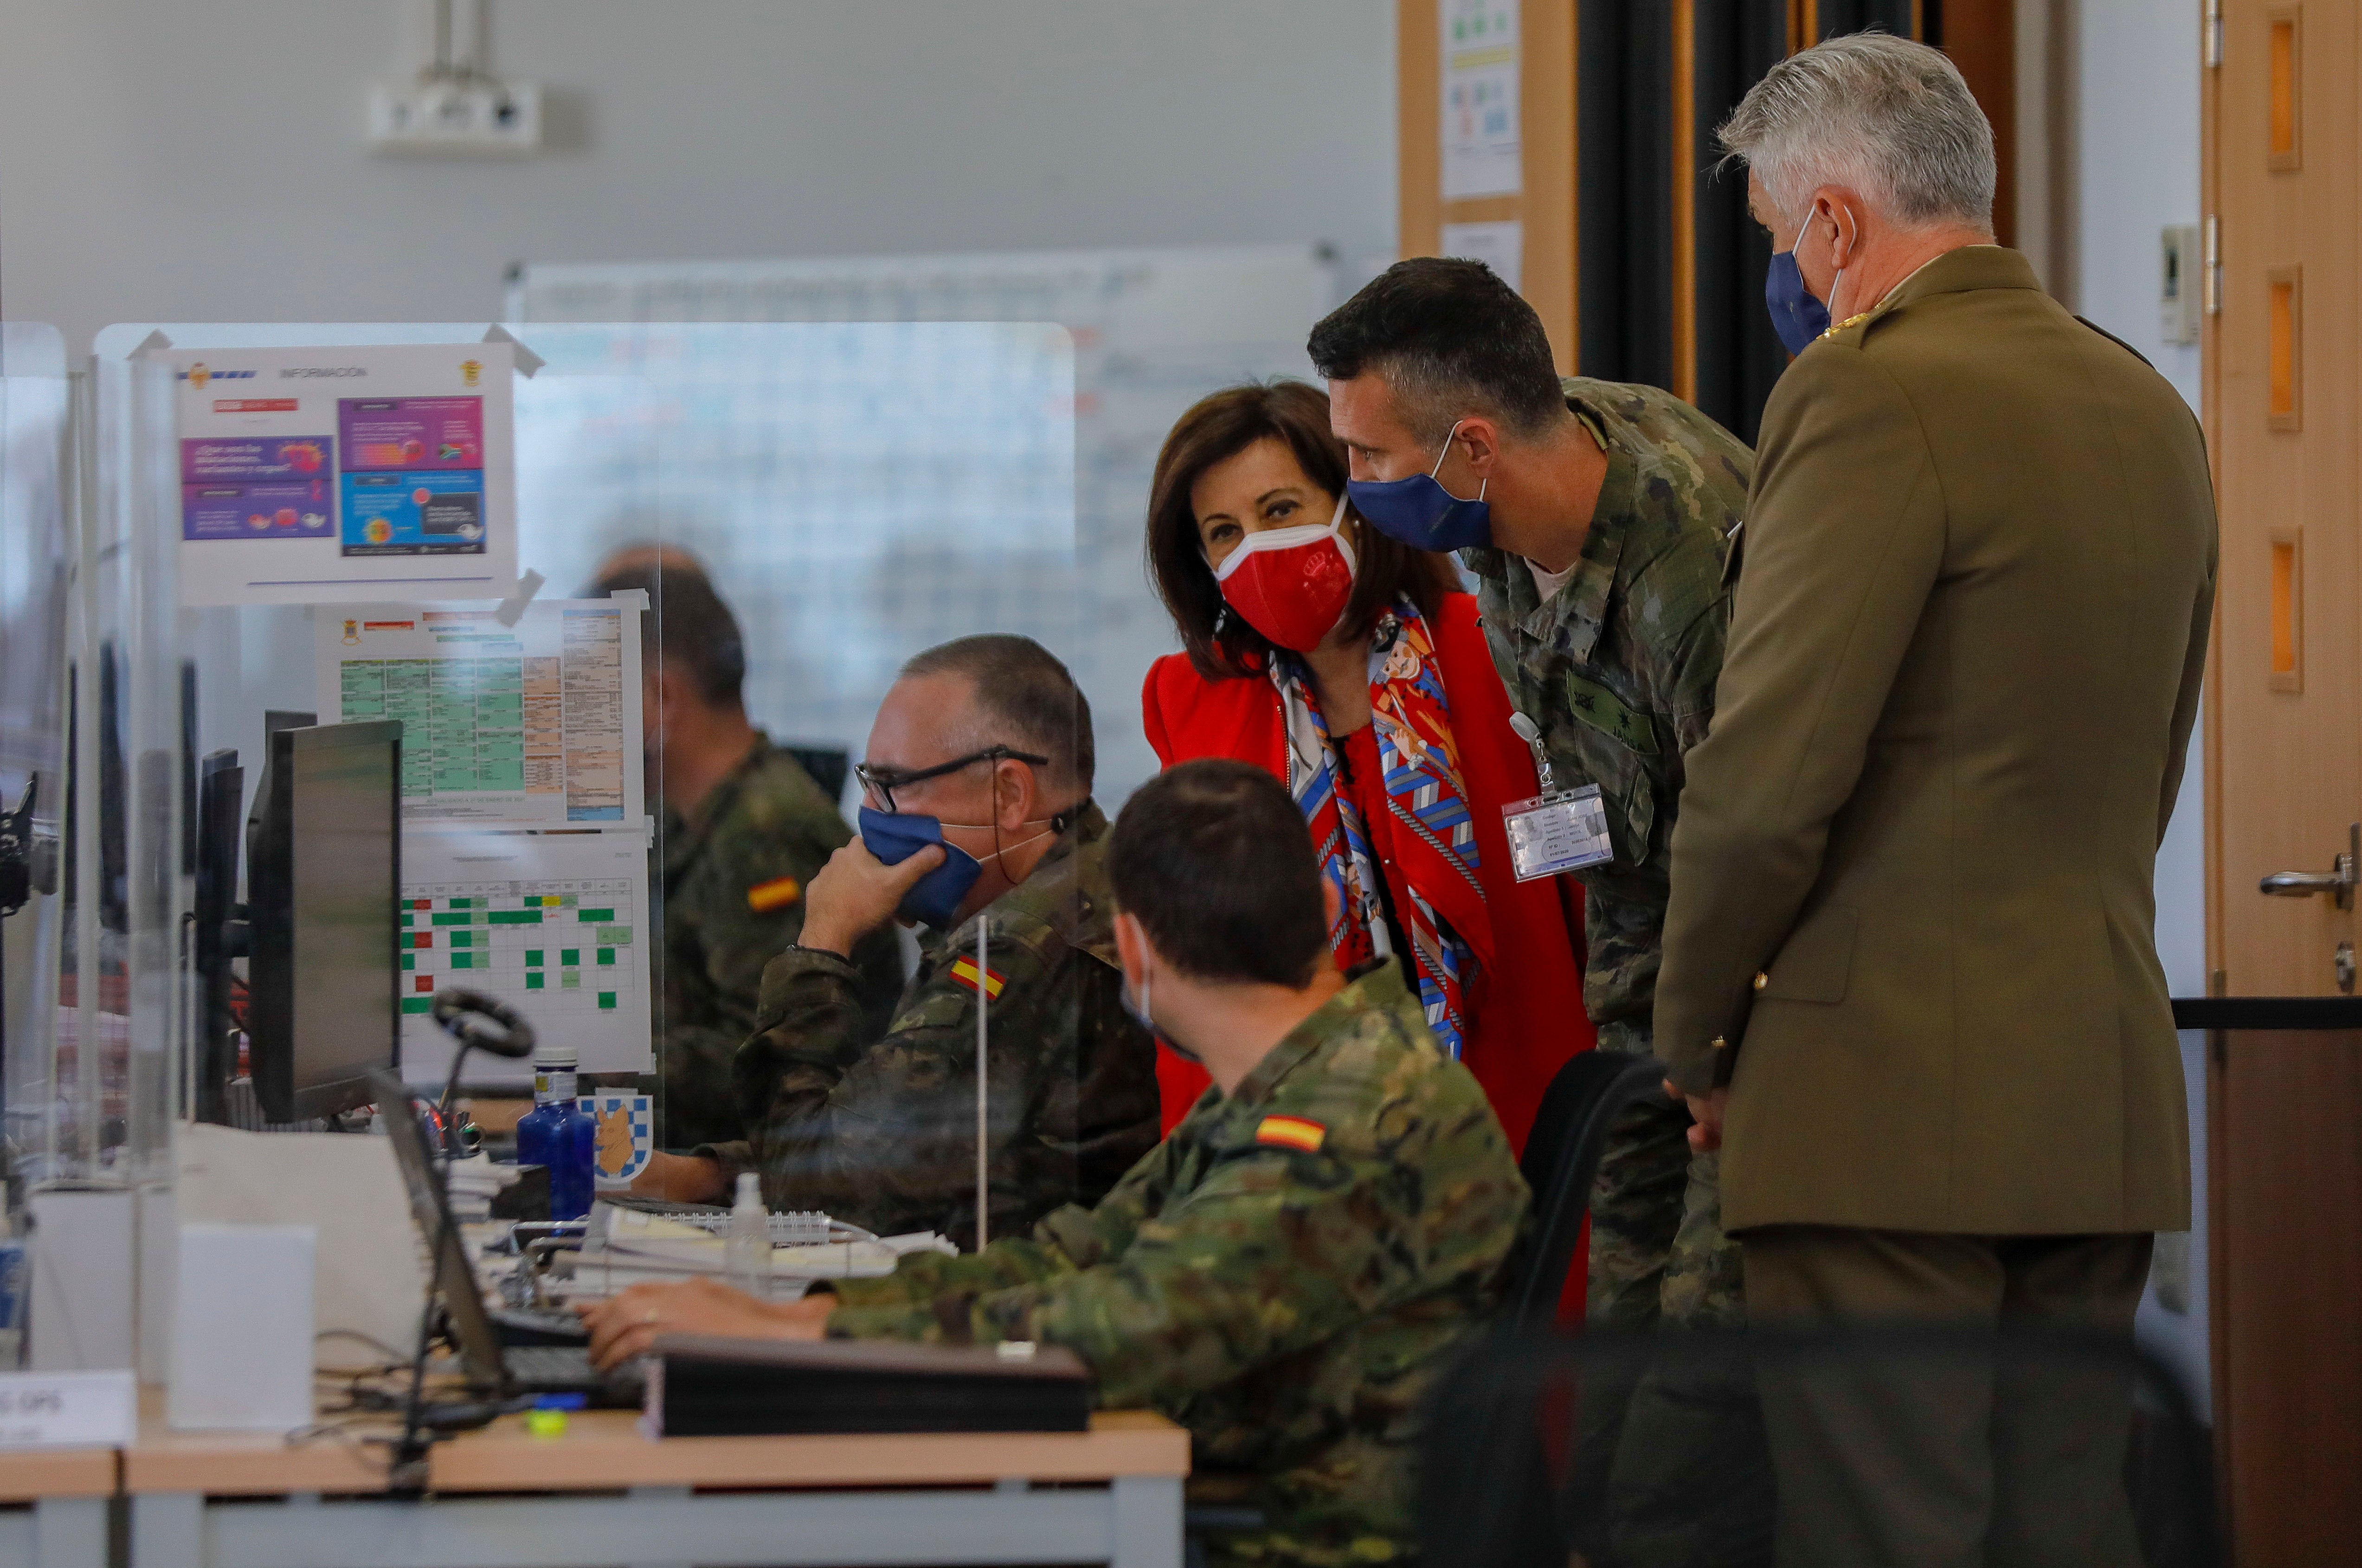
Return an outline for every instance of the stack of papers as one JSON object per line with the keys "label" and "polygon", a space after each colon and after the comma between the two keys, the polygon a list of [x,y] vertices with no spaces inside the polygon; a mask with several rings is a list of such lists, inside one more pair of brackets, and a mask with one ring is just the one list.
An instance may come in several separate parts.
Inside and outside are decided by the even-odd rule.
{"label": "stack of papers", "polygon": [[514,1164],[498,1165],[481,1154],[453,1162],[446,1167],[447,1187],[454,1220],[462,1222],[489,1219],[491,1201],[500,1191],[518,1180],[521,1169]]}
{"label": "stack of papers", "polygon": [[[597,1225],[575,1260],[570,1278],[551,1281],[552,1291],[569,1299],[607,1296],[636,1284],[726,1276],[724,1238],[659,1214],[611,1209],[602,1232]],[[772,1299],[794,1299],[814,1280],[877,1277],[892,1274],[903,1255],[931,1251],[956,1256],[956,1248],[933,1231],[886,1238],[773,1247],[771,1253]]]}

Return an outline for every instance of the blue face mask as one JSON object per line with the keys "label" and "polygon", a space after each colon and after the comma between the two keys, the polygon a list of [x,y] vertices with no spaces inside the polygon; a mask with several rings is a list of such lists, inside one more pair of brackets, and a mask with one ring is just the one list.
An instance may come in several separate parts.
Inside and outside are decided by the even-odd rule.
{"label": "blue face mask", "polygon": [[919,922],[941,932],[956,926],[959,908],[981,875],[982,864],[963,849],[944,839],[940,818],[920,814],[879,812],[865,805],[858,812],[858,825],[865,846],[882,863],[894,866],[930,845],[941,845],[944,861],[922,878],[905,896],[897,912],[901,919]]}
{"label": "blue face mask", "polygon": [[1136,1001],[1129,977],[1122,977],[1120,984],[1119,1001],[1124,1011],[1159,1043],[1183,1061],[1195,1065],[1202,1065],[1202,1059],[1198,1054],[1178,1044],[1160,1031],[1151,1015],[1149,999],[1153,990],[1153,976],[1143,971],[1139,997]]}
{"label": "blue face mask", "polygon": [[1828,329],[1831,319],[1826,304],[1808,291],[1794,252],[1812,221],[1809,215],[1788,251],[1777,253],[1771,259],[1765,288],[1767,308],[1780,340],[1792,356],[1800,354]]}
{"label": "blue face mask", "polygon": [[1347,480],[1346,491],[1355,511],[1379,531],[1406,546],[1436,553],[1490,546],[1492,539],[1489,505],[1483,497],[1488,481],[1481,482],[1479,497],[1467,501],[1451,496],[1434,477],[1451,448],[1450,435],[1431,473],[1392,481]]}

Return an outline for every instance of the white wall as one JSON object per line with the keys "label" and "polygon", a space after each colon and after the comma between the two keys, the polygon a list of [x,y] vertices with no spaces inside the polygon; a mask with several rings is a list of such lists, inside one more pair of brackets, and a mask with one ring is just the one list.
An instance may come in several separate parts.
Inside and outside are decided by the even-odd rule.
{"label": "white wall", "polygon": [[[2140,350],[2196,410],[2201,397],[2199,348],[2165,344],[2159,318],[2159,229],[2200,221],[2200,61],[2196,0],[2051,0],[2068,10],[2062,33],[2073,58],[2062,63],[2072,72],[2074,224],[2064,272],[2052,287],[2080,313]],[[2157,869],[2158,944],[2174,995],[2205,995],[2202,770],[2196,749]],[[2194,1188],[2187,1313],[2166,1313],[2152,1294],[2141,1309],[2143,1335],[2180,1366],[2203,1405],[2208,1397],[2205,1272],[2203,1065],[2199,1036],[2184,1035],[2183,1051],[2190,1099]]]}
{"label": "white wall", "polygon": [[502,271],[513,260],[680,259],[1329,239],[1349,259],[1391,251],[1396,233],[1394,29],[1391,0],[495,0],[494,68],[545,83],[557,150],[520,164],[372,158],[360,133],[367,86],[408,76],[423,60],[417,0],[0,0],[0,305],[10,317],[55,321],[78,348],[110,320],[460,320],[497,313]]}

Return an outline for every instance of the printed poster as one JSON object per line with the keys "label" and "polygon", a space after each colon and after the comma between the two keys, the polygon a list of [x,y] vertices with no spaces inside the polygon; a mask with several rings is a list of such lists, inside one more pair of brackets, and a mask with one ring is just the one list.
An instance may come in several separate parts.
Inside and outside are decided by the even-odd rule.
{"label": "printed poster", "polygon": [[507,598],[515,583],[513,403],[513,344],[487,342],[458,345],[294,349],[154,350],[149,357],[171,367],[179,465],[181,601],[185,604],[329,603],[402,597],[455,600]]}
{"label": "printed poster", "polygon": [[534,600],[511,626],[493,609],[450,605],[372,604],[324,606],[315,612],[315,706],[324,723],[393,718],[403,722],[400,802],[406,829],[446,823],[550,827],[638,823],[646,812],[639,595],[599,600]]}
{"label": "printed poster", "polygon": [[1441,92],[1440,195],[1445,201],[1518,193],[1522,186],[1518,0],[1440,0]]}
{"label": "printed poster", "polygon": [[1513,290],[1521,290],[1523,237],[1522,223],[1516,220],[1486,222],[1448,223],[1441,226],[1440,253],[1445,256],[1483,261]]}
{"label": "printed poster", "polygon": [[[402,1071],[409,1083],[439,1083],[450,1069],[454,1042],[431,1021],[431,1003],[436,991],[453,985],[491,993],[517,1010],[543,1039],[561,1038],[577,1045],[581,1072],[652,1071],[647,827],[638,822],[626,829],[404,831],[400,900]],[[470,1058],[469,1081],[529,1083],[530,1065],[487,1059]]]}

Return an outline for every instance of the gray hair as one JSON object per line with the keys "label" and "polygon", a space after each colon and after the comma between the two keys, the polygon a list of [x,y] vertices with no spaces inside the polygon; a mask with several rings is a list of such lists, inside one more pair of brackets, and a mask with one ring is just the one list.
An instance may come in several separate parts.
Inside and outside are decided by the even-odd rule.
{"label": "gray hair", "polygon": [[967,737],[960,744],[977,749],[1005,744],[1049,757],[1044,772],[1051,783],[1089,793],[1095,770],[1095,743],[1088,701],[1064,664],[1033,639],[1009,634],[983,634],[963,637],[926,649],[905,662],[900,672],[904,679],[957,675],[973,683],[973,713],[944,716],[953,732]]}
{"label": "gray hair", "polygon": [[1831,39],[1775,64],[1741,101],[1716,133],[1725,149],[1751,167],[1784,215],[1797,216],[1821,185],[1844,185],[1856,190],[1882,215],[1907,227],[1950,220],[1989,229],[1997,175],[1992,127],[1951,61],[1937,49],[1875,31]]}

